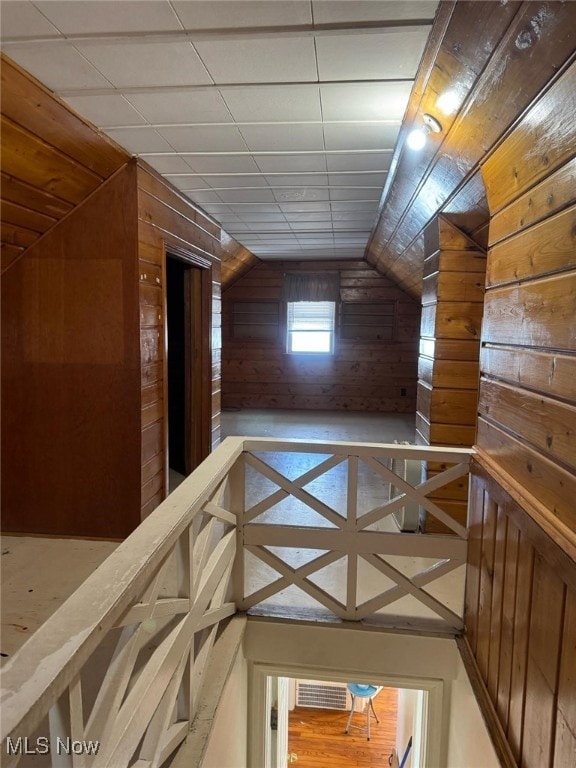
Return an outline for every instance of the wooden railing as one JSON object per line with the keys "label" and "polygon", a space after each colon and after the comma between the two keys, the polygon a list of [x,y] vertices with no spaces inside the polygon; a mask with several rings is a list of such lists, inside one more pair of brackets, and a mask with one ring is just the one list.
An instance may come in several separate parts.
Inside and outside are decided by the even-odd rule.
{"label": "wooden railing", "polygon": [[[408,595],[430,610],[453,632],[462,629],[461,616],[423,588],[466,562],[466,531],[429,500],[426,495],[467,474],[471,451],[408,446],[228,438],[83,584],[4,667],[2,674],[2,765],[13,768],[27,751],[51,749],[52,764],[85,767],[160,766],[186,736],[197,711],[204,673],[221,622],[239,610],[259,608],[264,613],[271,598],[285,599],[281,593],[289,587],[343,620],[375,620],[381,610]],[[410,500],[448,524],[456,536],[430,536],[381,530],[386,519]],[[391,471],[392,459],[444,462],[448,468],[415,488]],[[388,587],[363,596],[365,566],[375,575],[387,578]],[[423,557],[426,566],[415,574],[401,570],[396,560],[405,557],[413,564]],[[396,495],[389,499],[391,485]]]}

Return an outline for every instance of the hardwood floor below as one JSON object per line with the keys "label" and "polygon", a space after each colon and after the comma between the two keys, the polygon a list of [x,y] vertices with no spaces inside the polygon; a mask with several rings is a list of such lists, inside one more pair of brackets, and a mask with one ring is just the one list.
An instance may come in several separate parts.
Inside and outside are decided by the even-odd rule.
{"label": "hardwood floor below", "polygon": [[[379,719],[379,725],[373,718],[371,722],[371,740],[367,740],[365,731],[351,728],[349,734],[344,733],[349,713],[331,710],[296,707],[289,715],[289,733],[288,738],[289,752],[298,756],[295,768],[382,768],[388,766],[388,759],[396,744],[397,702],[397,690],[393,688],[384,688],[374,700],[374,708]],[[365,714],[355,713],[353,721],[357,724],[365,724]]]}

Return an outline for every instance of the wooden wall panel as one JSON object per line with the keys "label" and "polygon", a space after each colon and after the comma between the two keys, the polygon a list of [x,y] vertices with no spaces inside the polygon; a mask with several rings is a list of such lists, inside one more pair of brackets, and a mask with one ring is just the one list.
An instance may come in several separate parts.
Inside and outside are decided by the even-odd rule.
{"label": "wooden wall panel", "polygon": [[[417,406],[417,439],[419,443],[431,445],[472,445],[474,441],[477,410],[479,370],[479,342],[482,319],[486,257],[481,248],[442,215],[427,227],[424,243],[426,250],[424,270]],[[443,509],[465,524],[467,511],[466,497],[455,503],[443,490],[433,500]],[[427,532],[449,533],[449,528],[433,518],[428,518],[425,525]]]}
{"label": "wooden wall panel", "polygon": [[[499,534],[494,544],[491,527],[476,528],[469,560],[465,623],[486,693],[493,706],[491,723],[504,731],[516,765],[528,768],[569,768],[576,764],[576,679],[574,675],[576,646],[575,600],[576,572],[576,395],[576,351],[574,329],[576,310],[576,283],[574,197],[574,154],[576,146],[572,124],[575,105],[576,64],[572,64],[529,110],[482,166],[492,212],[482,344],[477,453],[471,497],[471,519],[486,521],[495,505],[507,522],[496,527],[503,536],[504,562],[499,566]],[[492,610],[489,622],[482,610],[482,586],[478,578],[478,562],[489,564],[482,573],[492,586]],[[477,640],[481,625],[488,643]]]}
{"label": "wooden wall panel", "polygon": [[[436,214],[444,213],[482,245],[486,232],[481,219],[485,209],[479,189],[478,168],[485,156],[495,148],[500,153],[499,141],[553,76],[569,63],[574,55],[573,29],[576,22],[576,4],[556,2],[540,5],[535,3],[449,2],[441,4],[414,86],[384,192],[381,214],[366,251],[367,260],[413,295],[420,296],[422,288],[422,251],[413,247]],[[544,165],[553,170],[571,157],[567,146],[558,151],[550,147],[549,134],[526,122],[515,140],[493,184],[496,196],[536,182]],[[556,131],[573,132],[574,88],[565,80],[563,96],[541,101],[540,114],[556,115]],[[439,119],[444,130],[431,138],[421,152],[415,153],[406,148],[405,137],[427,111]],[[442,111],[438,97],[448,90],[462,95],[458,108],[449,114]],[[513,161],[514,153],[524,154],[524,161],[518,165]],[[533,141],[535,150],[526,151]]]}
{"label": "wooden wall panel", "polygon": [[4,55],[0,53],[1,101],[2,188],[2,270],[7,269],[36,241],[129,160],[128,153],[83,120],[46,88]]}
{"label": "wooden wall panel", "polygon": [[167,495],[167,454],[166,449],[167,427],[166,356],[166,309],[165,286],[166,250],[172,250],[197,257],[209,265],[202,273],[210,276],[203,282],[202,313],[204,351],[200,353],[202,370],[202,392],[197,403],[202,422],[202,452],[205,456],[219,441],[221,317],[220,286],[220,228],[215,222],[181,195],[144,164],[139,163],[137,171],[138,195],[138,251],[141,359],[141,423],[142,439],[141,494],[142,516],[149,514]]}
{"label": "wooden wall panel", "polygon": [[[576,485],[576,392],[573,381],[576,370],[576,339],[573,326],[576,315],[576,210],[567,180],[573,178],[576,141],[571,123],[575,106],[576,63],[571,65],[528,111],[515,129],[482,166],[490,203],[496,212],[497,227],[488,256],[487,285],[482,341],[482,373],[478,445],[501,470],[525,490],[567,544],[576,540],[576,519],[573,502]],[[528,165],[523,161],[531,141],[535,142]],[[519,213],[529,208],[531,212],[527,223]],[[559,190],[560,200],[551,205],[555,190]],[[513,182],[513,168],[520,169]]]}
{"label": "wooden wall panel", "polygon": [[508,740],[512,754],[518,765],[542,768],[569,768],[574,762],[574,731],[576,723],[573,664],[576,642],[576,625],[574,621],[574,584],[576,580],[576,568],[573,561],[534,523],[527,524],[525,511],[482,467],[474,465],[472,479],[473,521],[480,517],[473,528],[468,568],[466,610],[466,626],[469,645],[475,655],[479,672],[494,707],[494,712]]}
{"label": "wooden wall panel", "polygon": [[41,239],[2,276],[2,451],[3,459],[2,506],[4,530],[49,534],[122,538],[132,531],[140,521],[139,478],[140,396],[137,267],[136,193],[134,169],[125,167]]}
{"label": "wooden wall panel", "polygon": [[[402,291],[364,262],[358,261],[338,261],[334,262],[270,262],[257,265],[226,289],[223,295],[223,336],[224,342],[222,366],[224,407],[246,407],[401,412],[409,413],[414,410],[416,387],[417,330],[419,322],[419,306]],[[231,313],[234,300],[281,300],[282,274],[285,270],[338,271],[340,275],[341,296],[348,301],[377,303],[394,302],[396,322],[395,340],[351,341],[338,339],[335,354],[329,356],[287,355],[281,331],[276,341],[261,342],[233,340],[231,334]]]}
{"label": "wooden wall panel", "polygon": [[249,272],[253,267],[260,263],[260,260],[250,251],[244,246],[239,243],[226,232],[222,231],[221,242],[221,278],[222,290],[226,290],[238,279]]}

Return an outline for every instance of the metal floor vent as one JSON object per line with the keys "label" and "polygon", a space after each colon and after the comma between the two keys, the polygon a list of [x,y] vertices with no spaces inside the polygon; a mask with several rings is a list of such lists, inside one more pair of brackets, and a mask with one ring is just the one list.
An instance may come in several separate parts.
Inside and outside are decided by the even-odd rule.
{"label": "metal floor vent", "polygon": [[299,682],[297,685],[297,706],[339,710],[345,711],[347,707],[347,690],[345,684],[327,684]]}

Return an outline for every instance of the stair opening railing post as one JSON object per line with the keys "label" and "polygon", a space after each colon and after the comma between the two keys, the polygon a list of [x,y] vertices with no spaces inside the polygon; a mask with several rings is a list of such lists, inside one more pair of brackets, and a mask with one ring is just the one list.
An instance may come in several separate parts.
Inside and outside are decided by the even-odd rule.
{"label": "stair opening railing post", "polygon": [[244,457],[242,453],[229,471],[227,482],[227,506],[230,512],[236,516],[237,539],[236,546],[236,554],[231,582],[232,593],[229,599],[234,602],[239,610],[243,610],[245,583],[245,560],[244,537],[244,517],[246,506],[246,472]]}

